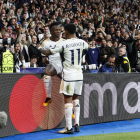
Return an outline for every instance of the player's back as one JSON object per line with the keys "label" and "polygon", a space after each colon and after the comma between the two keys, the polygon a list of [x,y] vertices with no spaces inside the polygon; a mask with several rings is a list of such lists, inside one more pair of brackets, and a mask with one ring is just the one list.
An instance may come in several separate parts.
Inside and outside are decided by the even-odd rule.
{"label": "player's back", "polygon": [[68,39],[63,42],[62,41],[63,55],[63,65],[64,79],[71,80],[82,80],[83,78],[81,66],[81,61],[83,49],[87,49],[88,47],[88,45],[84,40],[75,38],[70,38],[72,39]]}

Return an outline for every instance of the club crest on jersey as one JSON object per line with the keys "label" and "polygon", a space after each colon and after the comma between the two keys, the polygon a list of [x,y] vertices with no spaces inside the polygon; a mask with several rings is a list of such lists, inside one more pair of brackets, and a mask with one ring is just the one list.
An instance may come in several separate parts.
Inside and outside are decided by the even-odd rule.
{"label": "club crest on jersey", "polygon": [[52,46],[50,44],[49,48],[53,49],[57,46],[56,45]]}

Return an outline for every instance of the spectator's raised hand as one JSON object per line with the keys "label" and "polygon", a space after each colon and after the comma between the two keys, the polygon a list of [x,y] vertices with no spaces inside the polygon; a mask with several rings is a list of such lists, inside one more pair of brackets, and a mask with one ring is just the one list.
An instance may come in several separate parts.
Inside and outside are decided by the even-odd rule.
{"label": "spectator's raised hand", "polygon": [[39,29],[37,33],[37,34],[41,34],[42,33]]}
{"label": "spectator's raised hand", "polygon": [[15,23],[16,28],[20,27],[19,26],[19,24],[17,23]]}
{"label": "spectator's raised hand", "polygon": [[2,35],[0,31],[0,38],[2,38]]}
{"label": "spectator's raised hand", "polygon": [[78,23],[76,22],[74,22],[75,26],[78,26]]}
{"label": "spectator's raised hand", "polygon": [[21,31],[22,34],[25,33],[25,28],[22,28]]}
{"label": "spectator's raised hand", "polygon": [[6,27],[7,27],[8,24],[9,23],[4,20],[3,23],[5,28]]}
{"label": "spectator's raised hand", "polygon": [[32,20],[31,27],[34,27],[35,26],[35,22],[33,21]]}
{"label": "spectator's raised hand", "polygon": [[1,5],[3,5],[3,0],[1,0]]}
{"label": "spectator's raised hand", "polygon": [[97,30],[97,32],[100,31],[100,28],[97,28],[96,32]]}
{"label": "spectator's raised hand", "polygon": [[118,19],[117,18],[117,16],[114,16],[114,20]]}
{"label": "spectator's raised hand", "polygon": [[104,55],[103,58],[107,58],[108,55]]}
{"label": "spectator's raised hand", "polygon": [[128,35],[131,36],[131,32],[129,31],[128,30]]}
{"label": "spectator's raised hand", "polygon": [[26,27],[25,29],[26,35],[29,35],[28,29]]}
{"label": "spectator's raised hand", "polygon": [[118,47],[121,47],[122,45],[122,43],[119,43]]}

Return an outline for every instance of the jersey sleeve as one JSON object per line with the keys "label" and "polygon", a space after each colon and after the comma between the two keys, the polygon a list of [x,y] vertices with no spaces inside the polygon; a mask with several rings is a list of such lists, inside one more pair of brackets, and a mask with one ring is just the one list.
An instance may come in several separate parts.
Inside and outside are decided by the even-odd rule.
{"label": "jersey sleeve", "polygon": [[50,50],[52,54],[61,53],[62,51],[62,45],[63,47],[62,43],[55,45],[54,47],[50,48]]}
{"label": "jersey sleeve", "polygon": [[45,50],[49,49],[48,48],[47,43],[45,42],[43,43],[42,44],[42,48]]}
{"label": "jersey sleeve", "polygon": [[83,49],[87,50],[88,48],[88,43],[84,41],[83,44],[84,42],[83,47]]}

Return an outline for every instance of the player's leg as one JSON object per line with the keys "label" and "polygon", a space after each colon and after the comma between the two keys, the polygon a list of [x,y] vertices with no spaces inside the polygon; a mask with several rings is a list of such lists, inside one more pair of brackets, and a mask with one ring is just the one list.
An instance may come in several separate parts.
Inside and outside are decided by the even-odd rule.
{"label": "player's leg", "polygon": [[64,97],[65,109],[65,116],[66,124],[66,128],[60,131],[58,131],[58,133],[69,134],[73,134],[72,123],[72,116],[71,118],[72,114],[72,111],[73,107],[72,100],[73,92],[74,94],[73,82],[67,82],[62,80],[61,82],[60,93],[63,93]]}
{"label": "player's leg", "polygon": [[73,96],[73,103],[74,109],[75,121],[74,130],[75,132],[79,132],[80,130],[79,129],[79,125],[80,111],[80,107],[79,96],[81,95],[82,89],[83,81],[77,81],[79,82],[75,82],[75,87],[74,92],[75,94]]}
{"label": "player's leg", "polygon": [[73,133],[72,126],[72,117],[71,119],[73,107],[72,101],[72,97],[70,96],[64,95],[65,111],[65,114],[66,126],[68,129],[69,131],[70,129],[70,133],[72,131]]}
{"label": "player's leg", "polygon": [[51,95],[51,87],[52,85],[51,76],[44,75],[44,83],[45,89],[47,92],[47,96],[44,103],[43,102],[43,106],[48,106],[48,104],[52,102]]}
{"label": "player's leg", "polygon": [[55,68],[52,64],[48,64],[45,69],[44,72],[45,75],[50,76],[55,76],[57,74],[57,70]]}
{"label": "player's leg", "polygon": [[51,76],[53,76],[57,74],[57,72],[54,66],[50,64],[48,64],[45,69],[44,72],[45,76],[44,74],[44,78],[45,88],[47,92],[47,97],[44,103],[43,102],[43,106],[48,106],[48,104],[52,102],[51,95],[51,88],[52,84],[51,80]]}
{"label": "player's leg", "polygon": [[78,96],[74,94],[73,98],[74,96],[73,101],[74,110],[75,120],[74,131],[77,132],[81,131],[79,129],[79,125],[80,111],[80,107],[79,96]]}

